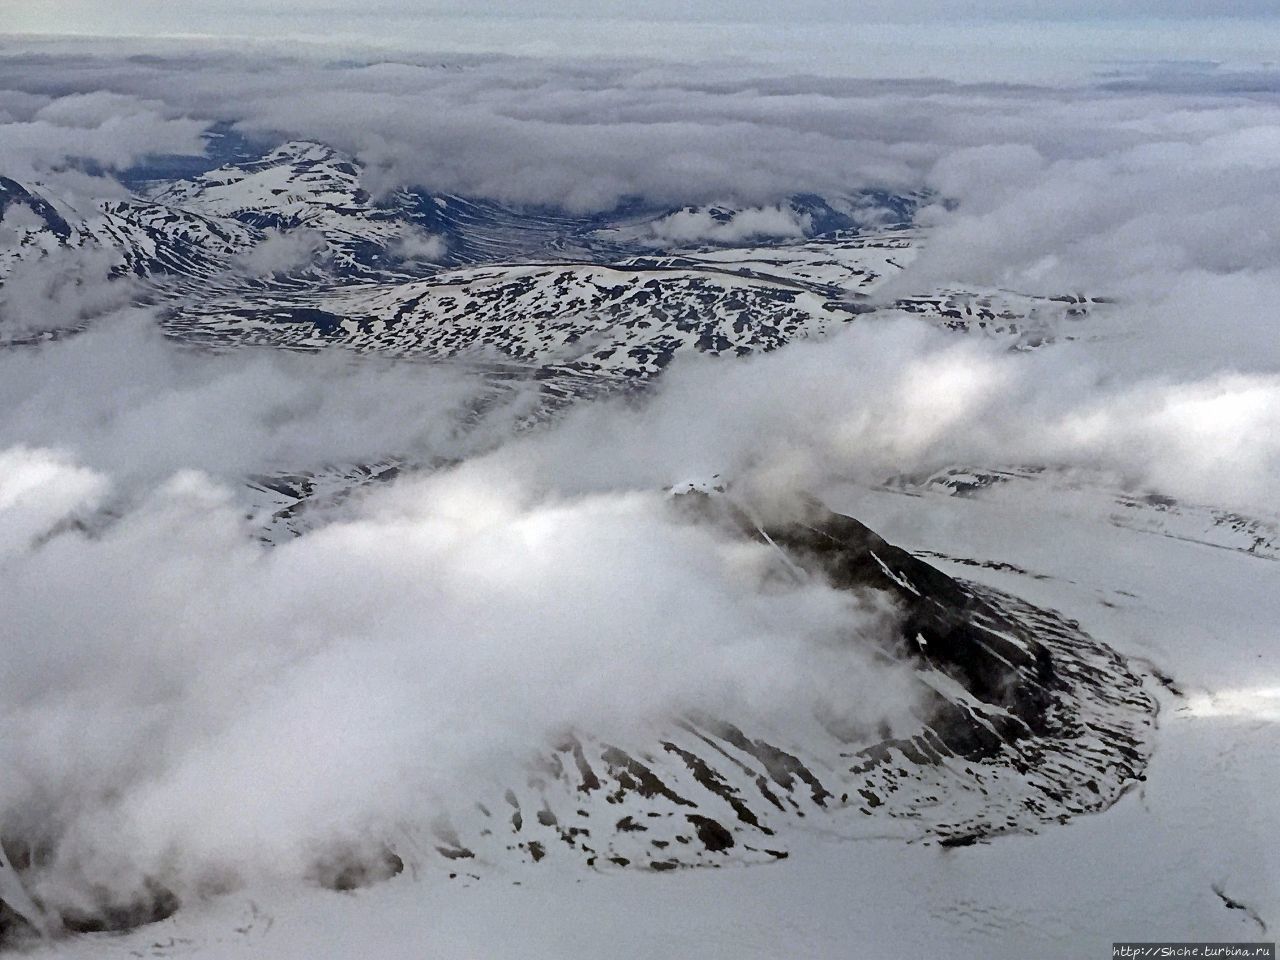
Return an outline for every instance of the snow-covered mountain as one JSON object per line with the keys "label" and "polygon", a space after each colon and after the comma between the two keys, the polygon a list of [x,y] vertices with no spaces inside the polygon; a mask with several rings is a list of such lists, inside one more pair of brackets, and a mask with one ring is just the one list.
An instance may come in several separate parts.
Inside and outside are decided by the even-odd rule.
{"label": "snow-covered mountain", "polygon": [[48,250],[71,241],[75,232],[67,217],[68,213],[74,218],[75,214],[67,210],[61,210],[38,192],[8,178],[0,176],[0,224],[4,225],[0,237],[0,264],[6,265],[29,249]]}
{"label": "snow-covered mountain", "polygon": [[[727,534],[772,546],[779,577],[818,577],[870,604],[897,610],[896,628],[883,639],[853,630],[843,643],[873,645],[876,656],[911,667],[914,686],[910,728],[867,727],[844,716],[837,702],[799,722],[701,711],[673,716],[649,729],[606,738],[591,730],[570,730],[492,783],[489,794],[451,798],[431,823],[406,823],[394,834],[340,842],[319,854],[308,878],[332,889],[347,890],[384,881],[408,868],[419,878],[474,879],[520,867],[658,871],[778,862],[807,837],[894,838],[947,848],[969,845],[1006,833],[1027,833],[1108,807],[1144,776],[1156,714],[1152,674],[1083,632],[1077,623],[999,591],[955,579],[884,540],[860,522],[809,501],[797,520],[760,526],[751,509],[718,486],[672,494],[669,505],[689,523],[714,524]],[[80,890],[60,904],[44,904],[48,922],[74,932],[127,928],[165,918],[182,905],[162,873],[149,878],[144,891]],[[12,868],[1,872],[39,884],[40,850],[13,836],[5,841]],[[11,898],[0,927],[19,934],[24,905]]]}
{"label": "snow-covered mountain", "polygon": [[1098,302],[1073,295],[1052,300],[1002,291],[945,291],[885,302],[870,299],[882,283],[907,268],[926,236],[910,220],[924,196],[895,196],[875,191],[825,198],[799,194],[768,208],[726,204],[666,211],[631,202],[613,213],[581,216],[546,210],[517,210],[492,201],[400,190],[378,200],[363,187],[359,164],[325,145],[303,141],[286,143],[253,161],[236,161],[185,179],[147,182],[145,196],[70,206],[40,187],[0,180],[0,279],[21,264],[73,250],[101,250],[113,257],[113,274],[145,279],[153,299],[170,305],[166,323],[174,336],[206,344],[254,343],[308,349],[323,345],[440,358],[467,351],[510,363],[628,382],[651,378],[682,350],[730,356],[773,349],[793,339],[820,336],[864,313],[887,312],[914,316],[940,326],[1001,336],[1024,346],[1076,335],[1076,326]]}
{"label": "snow-covered mountain", "polygon": [[139,199],[103,201],[95,204],[74,206],[34,188],[0,177],[0,284],[21,260],[58,256],[69,251],[102,251],[115,262],[114,274],[159,279],[171,278],[203,282],[226,270],[232,259],[261,240],[262,233],[236,221]]}
{"label": "snow-covered mountain", "polygon": [[360,172],[354,163],[323,144],[289,141],[252,163],[229,164],[189,180],[179,181],[152,189],[151,200],[163,206],[234,221],[259,229],[283,232],[308,231],[322,237],[334,262],[334,271],[341,276],[381,275],[398,259],[392,249],[406,238],[411,225],[396,211],[378,207],[360,184]]}
{"label": "snow-covered mountain", "polygon": [[[1058,723],[1080,708],[1078,732],[1001,747],[1015,765],[992,777],[995,758],[917,764],[898,746],[885,752],[885,774],[901,768],[896,791],[869,786],[880,806],[855,791],[841,801],[861,747],[839,744],[834,765],[824,745],[839,742],[823,729],[788,730],[736,717],[735,730],[693,717],[621,743],[580,731],[550,744],[503,786],[459,802],[448,818],[359,848],[337,845],[298,890],[253,887],[183,904],[169,918],[127,934],[93,933],[60,941],[52,954],[91,960],[109,956],[342,958],[376,947],[391,956],[413,956],[425,944],[445,956],[588,956],[604,944],[637,959],[706,946],[710,956],[743,950],[747,956],[841,956],[854,941],[876,956],[908,946],[946,956],[1077,956],[1082,942],[1106,950],[1113,936],[1138,937],[1155,921],[1182,938],[1265,939],[1277,901],[1263,851],[1272,809],[1275,692],[1255,690],[1254,659],[1271,655],[1271,632],[1252,618],[1275,610],[1272,563],[1229,551],[1112,526],[1102,514],[1013,511],[987,495],[904,498],[900,491],[848,490],[832,494],[840,512],[862,516],[916,556],[931,549],[928,565],[1014,626],[1010,636],[1025,642],[1028,630],[1066,679]],[[1085,764],[1119,758],[1109,750],[1087,756],[1118,729],[1142,732],[1135,776],[1104,814],[1050,822],[1060,803],[1038,789],[1037,750],[1081,746]],[[985,834],[943,819],[953,798],[961,810],[1006,812],[1038,833]],[[890,574],[928,595],[936,580],[868,537],[848,553],[881,558]],[[966,724],[1008,725],[988,699],[953,708]],[[1086,691],[1115,677],[1134,701],[1096,699]],[[1115,782],[1108,778],[1075,794],[1088,804],[1105,805]],[[809,525],[827,533],[859,528],[819,514]],[[1021,783],[1041,812],[1016,804]],[[921,675],[945,686],[926,664],[917,644]],[[1098,641],[1118,640],[1119,660]],[[961,704],[956,686],[940,695]],[[1057,772],[1080,787],[1079,773]],[[997,641],[1000,656],[1019,649]]]}
{"label": "snow-covered mountain", "polygon": [[492,796],[466,805],[411,844],[421,866],[474,874],[508,861],[569,860],[592,866],[664,870],[687,866],[769,862],[786,857],[796,836],[815,830],[846,838],[886,835],[956,847],[1006,832],[1036,832],[1041,826],[1107,807],[1143,773],[1155,718],[1155,702],[1145,686],[1150,676],[1051,611],[1036,608],[1002,593],[959,582],[887,542],[862,524],[812,503],[805,520],[760,528],[733,501],[697,491],[679,495],[681,508],[779,548],[779,567],[825,577],[841,588],[886,597],[904,614],[900,630],[883,655],[914,664],[922,702],[914,731],[863,730],[821,715],[806,729],[780,729],[751,717],[684,716],[636,741],[618,744],[575,730]]}

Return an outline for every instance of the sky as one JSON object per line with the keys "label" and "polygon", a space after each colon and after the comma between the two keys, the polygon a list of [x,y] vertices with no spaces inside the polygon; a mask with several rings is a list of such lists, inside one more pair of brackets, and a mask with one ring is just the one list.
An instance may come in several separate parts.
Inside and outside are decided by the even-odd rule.
{"label": "sky", "polygon": [[121,24],[121,33],[131,24],[144,24],[162,14],[168,24],[194,17],[207,24],[225,18],[289,16],[300,22],[332,23],[335,18],[405,16],[428,22],[440,18],[463,17],[523,19],[618,19],[693,22],[792,23],[805,20],[853,23],[1023,19],[1027,20],[1158,19],[1276,16],[1275,6],[1265,0],[1202,2],[1195,0],[907,0],[794,0],[784,5],[758,0],[645,0],[641,3],[618,0],[465,0],[375,0],[369,3],[305,2],[301,0],[216,0],[212,2],[141,0],[31,0],[19,3],[6,0],[6,6],[27,8],[23,21],[49,29],[92,11]]}
{"label": "sky", "polygon": [[153,0],[0,0],[0,32],[119,37],[196,36],[246,39],[265,46],[281,41],[377,46],[385,48],[540,56],[605,57],[630,56],[691,61],[749,61],[830,74],[869,76],[940,76],[991,80],[1075,77],[1115,61],[1206,59],[1233,62],[1262,62],[1273,58],[1280,47],[1280,18],[1268,0],[1208,4],[1189,0],[1090,0],[1084,3],[1031,0],[861,0],[806,0],[784,4],[721,1],[692,4],[663,0],[642,3],[535,0],[521,3],[385,0],[361,4],[231,0],[163,2]]}

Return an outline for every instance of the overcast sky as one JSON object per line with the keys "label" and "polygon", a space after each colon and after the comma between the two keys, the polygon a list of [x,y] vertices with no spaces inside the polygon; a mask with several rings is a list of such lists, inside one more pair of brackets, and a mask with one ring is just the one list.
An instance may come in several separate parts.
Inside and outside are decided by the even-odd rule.
{"label": "overcast sky", "polygon": [[807,19],[847,22],[912,22],[924,20],[1019,19],[1090,19],[1257,17],[1278,16],[1274,0],[793,0],[782,4],[760,0],[631,0],[391,0],[308,2],[304,0],[83,0],[1,0],[0,7],[17,18],[22,29],[54,29],[75,27],[71,19],[87,16],[123,30],[143,28],[160,18],[166,25],[188,19],[211,23],[224,16],[256,18],[288,13],[313,22],[353,16],[406,15],[427,20],[443,16],[539,18],[580,17],[689,21],[794,22]]}
{"label": "overcast sky", "polygon": [[263,41],[296,40],[355,43],[449,52],[491,52],[543,56],[635,56],[690,60],[746,60],[820,72],[880,76],[928,75],[992,79],[1042,79],[1048,73],[1067,74],[1081,65],[1130,60],[1268,61],[1280,47],[1280,17],[1274,0],[796,0],[781,4],[762,0],[510,0],[386,0],[310,2],[289,0],[0,0],[0,32],[153,37],[158,35],[248,37]]}

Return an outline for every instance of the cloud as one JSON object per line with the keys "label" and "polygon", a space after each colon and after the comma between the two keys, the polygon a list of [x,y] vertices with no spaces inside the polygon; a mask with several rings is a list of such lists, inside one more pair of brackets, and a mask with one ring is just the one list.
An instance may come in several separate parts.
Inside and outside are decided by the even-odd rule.
{"label": "cloud", "polygon": [[[127,280],[112,278],[122,261],[117,252],[98,246],[56,247],[48,251],[33,246],[12,263],[0,289],[0,335],[7,339],[41,331],[75,329],[84,322],[127,307],[138,293],[138,288]],[[0,222],[0,243],[4,242],[6,225],[27,228],[30,224],[25,207],[15,210],[16,225],[8,215]]]}
{"label": "cloud", "polygon": [[809,215],[779,205],[723,211],[717,216],[717,208],[690,208],[677,211],[645,225],[644,241],[660,246],[701,243],[734,244],[749,240],[799,239],[805,237],[812,228],[812,219]]}
{"label": "cloud", "polygon": [[390,0],[376,4],[220,1],[179,7],[158,0],[60,0],[56,3],[9,0],[2,4],[7,31],[121,37],[216,37],[260,45],[267,36],[291,41],[336,42],[447,52],[517,53],[561,57],[643,56],[666,59],[782,62],[795,71],[851,73],[873,76],[963,75],[1004,78],[1084,69],[1121,60],[1186,58],[1188,49],[1204,60],[1233,61],[1244,51],[1260,62],[1276,47],[1275,9],[1267,0],[1203,3],[1186,0],[851,0],[799,0],[783,7],[752,0],[701,0],[696,4],[651,0],[641,7],[616,0],[525,0],[521,3]]}
{"label": "cloud", "polygon": [[264,238],[247,250],[234,256],[229,266],[236,271],[250,277],[266,277],[278,274],[286,274],[303,269],[314,264],[327,248],[325,237],[316,231],[305,228],[300,228],[284,231],[274,228],[264,230]]}
{"label": "cloud", "polygon": [[77,92],[56,99],[23,101],[24,111],[3,125],[3,137],[0,141],[0,168],[6,176],[21,181],[58,179],[64,188],[75,180],[60,177],[61,168],[84,163],[117,170],[129,167],[154,154],[202,154],[205,148],[199,136],[207,124],[179,116],[159,100],[141,100],[130,95],[98,90],[90,92]]}
{"label": "cloud", "polygon": [[25,551],[36,537],[45,533],[73,511],[82,507],[93,509],[99,505],[107,487],[104,477],[72,463],[64,456],[50,451],[13,447],[0,454],[0,473],[4,478],[0,490],[0,558]]}
{"label": "cloud", "polygon": [[531,471],[572,491],[587,492],[637,484],[657,487],[687,476],[727,475],[764,502],[787,503],[796,491],[847,481],[876,486],[900,474],[927,473],[959,463],[993,465],[1043,464],[1104,475],[1120,485],[1269,515],[1280,492],[1280,374],[1274,366],[1248,374],[1209,365],[1137,364],[1117,357],[1116,341],[1072,344],[1030,354],[1010,352],[998,341],[959,339],[909,320],[860,322],[822,342],[794,344],[774,353],[733,363],[707,358],[677,362],[647,404],[636,410],[625,404],[604,416],[597,405],[570,414],[563,430],[506,446],[493,456],[532,459]]}
{"label": "cloud", "polygon": [[404,259],[431,262],[439,262],[447,255],[448,247],[446,239],[442,236],[428,233],[420,229],[408,228],[390,242],[389,249],[392,254]]}
{"label": "cloud", "polygon": [[34,234],[44,229],[45,221],[28,206],[14,203],[0,217],[0,248],[17,250]]}
{"label": "cloud", "polygon": [[[489,405],[490,418],[471,416],[474,405],[491,392],[484,382],[452,367],[400,364],[345,354],[287,354],[269,350],[222,355],[176,349],[161,333],[149,312],[135,309],[112,316],[53,349],[0,351],[0,446],[29,445],[75,451],[80,461],[124,483],[150,485],[178,470],[193,469],[232,481],[278,469],[315,469],[330,463],[366,462],[397,454],[423,462],[461,457],[489,445],[527,411],[532,399],[514,389]],[[469,415],[466,431],[458,421]]]}
{"label": "cloud", "polygon": [[1220,274],[1269,268],[1280,254],[1280,238],[1263,224],[1280,213],[1280,167],[1273,147],[1280,132],[1280,118],[1273,110],[1241,107],[1232,114],[1150,117],[1129,126],[1170,124],[1145,133],[1144,142],[1094,152],[1092,156],[1047,160],[1024,144],[961,150],[941,159],[930,173],[929,183],[957,204],[952,211],[934,211],[936,231],[913,269],[912,283],[949,282],[955,278],[1039,292],[1078,290],[1082,282],[1109,293],[1140,289],[1146,294],[1171,284],[1182,271],[1202,270]]}
{"label": "cloud", "polygon": [[[789,74],[768,65],[692,65],[599,60],[574,62],[486,57],[363,56],[335,59],[336,50],[302,48],[293,56],[176,47],[172,57],[97,56],[90,45],[35,58],[19,53],[0,59],[0,85],[64,99],[67,103],[38,105],[24,121],[6,126],[6,143],[19,144],[40,126],[25,165],[52,169],[75,153],[66,138],[101,139],[90,152],[103,163],[128,164],[142,152],[185,152],[199,125],[226,120],[267,143],[290,138],[317,138],[354,155],[367,166],[365,186],[377,195],[402,185],[578,211],[605,210],[630,197],[673,206],[726,202],[767,209],[797,191],[837,195],[873,186],[901,192],[932,183],[964,200],[971,213],[996,199],[996,180],[1024,180],[1040,164],[1044,211],[1009,209],[1009,214],[1058,232],[1050,188],[1100,190],[1096,206],[1123,201],[1120,177],[1137,178],[1143,151],[1198,151],[1237,180],[1218,191],[1202,176],[1196,190],[1221,198],[1251,172],[1227,156],[1266,158],[1265,128],[1275,123],[1274,107],[1265,101],[1196,92],[1101,93],[1088,87],[961,85],[935,80],[900,82]],[[120,111],[112,137],[98,127],[59,127],[33,117],[39,112],[85,125],[107,109]],[[1253,146],[1233,139],[1253,125]],[[125,133],[134,127],[149,131],[136,142]],[[988,229],[1000,235],[1007,225],[993,221]],[[1029,204],[1031,191],[1016,191]]]}
{"label": "cloud", "polygon": [[[909,682],[871,657],[885,611],[816,582],[788,583],[770,575],[773,551],[680,522],[667,508],[660,488],[678,478],[722,472],[761,510],[785,509],[794,492],[837,482],[879,483],[899,472],[1011,458],[1105,471],[1179,495],[1273,502],[1280,464],[1280,375],[1221,374],[1192,379],[1124,377],[1087,345],[1027,356],[903,323],[861,323],[825,343],[799,344],[754,360],[681,362],[645,404],[601,403],[512,438],[510,418],[460,438],[465,409],[482,386],[447,370],[344,363],[330,356],[191,356],[134,323],[118,319],[65,342],[0,358],[6,416],[0,448],[0,560],[7,579],[0,614],[15,636],[0,692],[6,726],[0,768],[21,772],[0,783],[0,830],[47,851],[27,882],[43,902],[63,911],[129,903],[152,876],[185,898],[212,884],[299,878],[338,839],[386,835],[439,813],[438,799],[479,791],[566,728],[625,738],[689,707],[791,723],[819,708],[842,707],[859,723],[906,723]],[[272,464],[285,469],[408,449],[420,461],[463,456],[457,467],[409,476],[351,502],[329,523],[275,549],[255,542],[234,478]]]}

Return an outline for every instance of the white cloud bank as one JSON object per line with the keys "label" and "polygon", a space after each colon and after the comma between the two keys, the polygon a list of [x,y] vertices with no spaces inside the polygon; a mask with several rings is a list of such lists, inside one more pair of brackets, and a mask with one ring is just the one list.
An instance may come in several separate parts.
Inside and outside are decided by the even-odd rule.
{"label": "white cloud bank", "polygon": [[806,236],[812,225],[812,217],[778,205],[724,211],[719,217],[712,211],[716,208],[689,208],[674,212],[647,225],[643,239],[658,246],[704,243],[737,244],[752,240],[771,240],[798,239]]}

